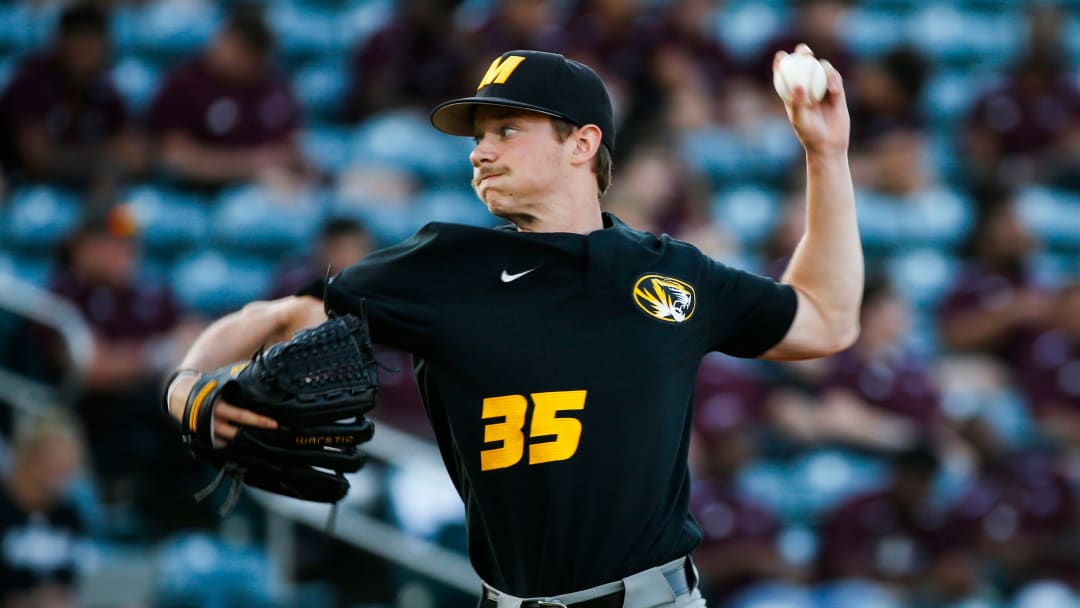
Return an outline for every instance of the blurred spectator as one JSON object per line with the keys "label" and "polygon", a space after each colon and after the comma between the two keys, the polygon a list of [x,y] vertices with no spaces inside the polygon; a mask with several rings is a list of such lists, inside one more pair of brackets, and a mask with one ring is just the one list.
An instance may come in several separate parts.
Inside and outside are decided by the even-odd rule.
{"label": "blurred spectator", "polygon": [[1032,333],[1019,349],[1017,372],[1019,384],[1039,421],[1044,434],[1064,443],[1075,452],[1080,450],[1080,283],[1075,282],[1060,289],[1044,322],[1044,330]]}
{"label": "blurred spectator", "polygon": [[634,228],[659,234],[666,233],[681,236],[684,232],[701,226],[707,222],[707,184],[681,161],[671,145],[663,141],[651,140],[640,144],[620,169],[619,177],[603,200],[604,207]]}
{"label": "blurred spectator", "polygon": [[23,60],[0,98],[0,164],[15,178],[64,182],[88,188],[99,197],[108,196],[120,178],[143,171],[147,154],[142,140],[130,127],[125,104],[107,72],[110,46],[107,16],[103,10],[89,4],[77,3],[66,7],[60,15],[51,48]]}
{"label": "blurred spectator", "polygon": [[181,181],[193,186],[212,187],[259,178],[290,182],[309,178],[312,170],[301,153],[297,139],[301,120],[300,109],[286,79],[272,68],[270,59],[274,44],[273,33],[257,9],[238,5],[204,52],[175,69],[166,77],[149,110],[150,126],[157,137],[164,168]]}
{"label": "blurred spectator", "polygon": [[915,352],[905,340],[910,328],[910,309],[893,289],[882,277],[873,277],[866,282],[860,319],[861,333],[854,346],[828,359],[818,405],[794,401],[776,405],[776,418],[786,432],[797,438],[813,443],[839,442],[881,453],[891,453],[908,449],[922,442],[932,443],[940,450],[965,450],[965,446],[941,412],[938,388],[929,363]]}
{"label": "blurred spectator", "polygon": [[336,218],[323,223],[315,250],[310,257],[286,263],[278,271],[266,299],[275,299],[294,294],[314,281],[322,279],[329,273],[335,274],[366,256],[375,247],[372,238],[362,223],[350,218]]}
{"label": "blurred spectator", "polygon": [[357,121],[378,112],[414,107],[426,113],[435,105],[447,99],[464,95],[481,79],[482,73],[473,78],[467,73],[470,59],[462,49],[462,33],[456,30],[452,16],[457,0],[406,0],[397,4],[395,17],[353,51],[351,59],[351,83],[343,111],[346,120]]}
{"label": "blurred spectator", "polygon": [[755,441],[753,422],[759,414],[765,387],[746,367],[746,361],[735,361],[718,353],[711,353],[703,362],[698,378],[695,400],[693,457],[695,478],[691,488],[690,510],[703,529],[703,541],[693,554],[700,573],[703,591],[712,606],[750,585],[770,578],[798,576],[798,570],[785,562],[777,547],[781,523],[767,508],[739,492],[735,483],[736,474],[754,457]]}
{"label": "blurred spectator", "polygon": [[662,116],[663,105],[662,92],[651,71],[651,62],[659,41],[659,31],[652,16],[645,11],[642,0],[576,0],[564,29],[567,36],[567,56],[591,66],[601,75],[611,97],[615,112],[619,143],[615,160],[616,164],[635,147],[634,143],[658,130],[657,120]]}
{"label": "blurred spectator", "polygon": [[943,344],[954,351],[974,351],[991,354],[1006,363],[1015,358],[1016,342],[1048,312],[1050,300],[1046,289],[1036,283],[1029,268],[1031,257],[1040,244],[1019,217],[1013,192],[1004,189],[990,188],[977,195],[978,211],[975,224],[964,252],[966,262],[942,302],[939,313],[939,326]]}
{"label": "blurred spectator", "polygon": [[968,119],[965,150],[973,179],[999,178],[1012,184],[1063,179],[1075,186],[1076,180],[1067,174],[1074,172],[1080,155],[1080,90],[1072,81],[1064,54],[1053,50],[1037,49],[1018,60],[1005,82],[984,93],[976,102]]}
{"label": "blurred spectator", "polygon": [[684,129],[703,127],[719,122],[728,122],[727,112],[724,104],[736,72],[736,65],[718,39],[712,15],[717,3],[713,0],[675,0],[666,7],[654,26],[658,29],[657,46],[651,60],[651,71],[666,100],[667,112],[665,124]]}
{"label": "blurred spectator", "polygon": [[961,533],[974,539],[983,557],[989,560],[997,585],[1011,591],[1024,582],[1060,577],[1074,585],[1080,583],[1076,546],[1079,518],[1076,492],[1066,476],[1060,461],[1053,454],[1028,452],[1020,453],[983,449],[980,469],[976,478],[955,504],[953,521]]}
{"label": "blurred spectator", "polygon": [[477,83],[494,57],[512,49],[529,49],[560,53],[564,46],[564,34],[559,26],[556,3],[551,0],[503,0],[494,4],[488,17],[470,36],[470,45],[477,61],[481,62],[470,69]]}
{"label": "blurred spectator", "polygon": [[929,69],[926,59],[914,48],[903,46],[891,50],[874,60],[857,67],[852,77],[851,110],[851,153],[854,177],[859,185],[896,196],[910,194],[924,187],[930,179],[925,162],[927,154],[923,121],[918,108]]}
{"label": "blurred spectator", "polygon": [[821,549],[819,560],[822,576],[827,579],[864,578],[888,585],[904,595],[957,598],[969,595],[975,584],[975,561],[970,542],[950,520],[948,512],[932,498],[931,489],[939,462],[929,445],[917,445],[898,454],[891,462],[892,476],[884,489],[853,498],[837,507],[826,516],[821,531]]}
{"label": "blurred spectator", "polygon": [[791,53],[798,43],[806,43],[818,58],[827,60],[844,76],[850,75],[855,64],[854,57],[843,38],[841,25],[852,0],[796,0],[793,4],[796,8],[787,23],[778,29],[779,33],[763,45],[759,54],[749,65],[750,72],[749,77],[758,82],[763,94],[775,100],[775,94],[772,83],[772,64],[775,53],[781,50]]}
{"label": "blurred spectator", "polygon": [[83,533],[83,525],[75,508],[67,496],[72,479],[80,467],[82,447],[75,424],[59,412],[51,412],[33,420],[15,437],[13,469],[0,488],[0,606],[7,608],[60,608],[76,606],[74,595],[77,572],[76,545]]}
{"label": "blurred spectator", "polygon": [[176,433],[160,413],[158,405],[163,370],[179,358],[198,332],[198,324],[184,318],[169,288],[138,277],[138,231],[130,214],[120,205],[103,215],[89,215],[71,236],[62,251],[58,268],[50,283],[53,292],[71,301],[89,323],[94,339],[94,350],[85,380],[86,390],[77,409],[87,432],[94,469],[101,479],[104,498],[108,501],[137,500],[151,514],[183,524],[183,506],[192,500],[183,482],[195,483],[195,465],[186,456]]}

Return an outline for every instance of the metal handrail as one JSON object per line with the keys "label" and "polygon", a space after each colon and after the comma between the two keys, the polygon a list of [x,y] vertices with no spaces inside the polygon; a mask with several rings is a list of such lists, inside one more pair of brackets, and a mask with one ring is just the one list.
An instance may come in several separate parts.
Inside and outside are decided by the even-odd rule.
{"label": "metal handrail", "polygon": [[81,389],[87,367],[93,354],[93,339],[89,328],[78,309],[67,301],[45,290],[0,271],[0,308],[8,310],[20,316],[56,330],[68,351],[70,364],[67,368],[65,377],[52,386],[37,382],[7,370],[0,370],[0,396],[22,411],[31,412],[39,411],[44,406],[67,402],[73,399]]}
{"label": "metal handrail", "polygon": [[[339,540],[469,594],[478,595],[482,584],[468,559],[459,553],[448,550],[434,543],[408,534],[393,525],[385,523],[355,509],[339,507],[333,526],[327,533]],[[443,465],[437,448],[429,442],[414,437],[385,425],[380,425],[373,440],[363,447],[369,455],[390,463],[425,462],[442,469]],[[321,530],[325,528],[331,509],[326,505],[301,501],[262,491],[248,488],[252,497],[272,514]],[[280,525],[271,525],[279,537],[272,542],[288,554],[292,539],[282,537],[288,534]]]}

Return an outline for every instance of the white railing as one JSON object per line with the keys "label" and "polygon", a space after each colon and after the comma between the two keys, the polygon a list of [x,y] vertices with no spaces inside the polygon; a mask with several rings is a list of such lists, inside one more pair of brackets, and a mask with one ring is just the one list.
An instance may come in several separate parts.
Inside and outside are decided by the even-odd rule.
{"label": "white railing", "polygon": [[[329,534],[339,540],[459,590],[478,596],[481,582],[466,557],[429,541],[419,538],[344,504],[337,509]],[[330,506],[302,501],[248,488],[250,494],[270,512],[269,539],[271,553],[279,560],[286,580],[291,578],[291,556],[295,555],[295,545],[289,521],[302,523],[318,530],[324,530],[330,517]],[[438,449],[430,443],[384,425],[378,425],[374,439],[363,447],[371,457],[390,463],[425,461],[442,471],[443,465]]]}
{"label": "white railing", "polygon": [[47,291],[0,272],[0,308],[55,330],[69,353],[65,376],[53,385],[47,385],[22,376],[11,371],[0,369],[0,396],[21,411],[31,413],[49,405],[55,405],[70,402],[81,389],[85,371],[93,352],[93,340],[89,329],[78,310],[71,304]]}

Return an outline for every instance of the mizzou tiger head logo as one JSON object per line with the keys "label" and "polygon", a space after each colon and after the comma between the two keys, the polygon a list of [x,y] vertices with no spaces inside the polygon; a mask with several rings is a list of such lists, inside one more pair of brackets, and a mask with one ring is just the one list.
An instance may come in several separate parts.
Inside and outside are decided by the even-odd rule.
{"label": "mizzou tiger head logo", "polygon": [[685,322],[691,318],[694,312],[696,304],[696,295],[691,285],[678,279],[655,274],[645,274],[636,281],[633,290],[633,299],[638,308],[651,317],[662,321],[676,324]]}

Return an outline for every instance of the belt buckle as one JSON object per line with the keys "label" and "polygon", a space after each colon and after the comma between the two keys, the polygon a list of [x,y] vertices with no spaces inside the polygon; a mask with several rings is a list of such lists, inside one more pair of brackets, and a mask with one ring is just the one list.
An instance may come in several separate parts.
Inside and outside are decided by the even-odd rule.
{"label": "belt buckle", "polygon": [[542,600],[536,602],[537,608],[568,608],[565,604],[558,601],[546,601]]}

